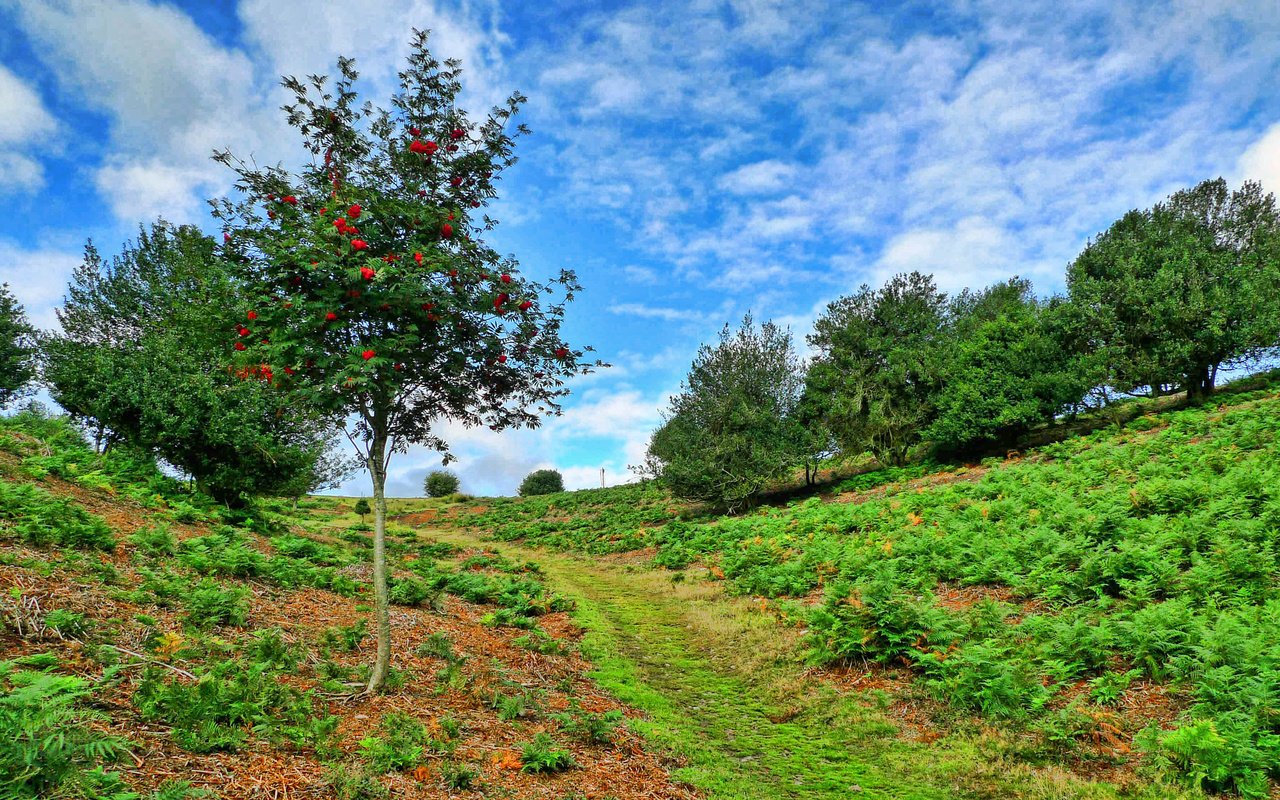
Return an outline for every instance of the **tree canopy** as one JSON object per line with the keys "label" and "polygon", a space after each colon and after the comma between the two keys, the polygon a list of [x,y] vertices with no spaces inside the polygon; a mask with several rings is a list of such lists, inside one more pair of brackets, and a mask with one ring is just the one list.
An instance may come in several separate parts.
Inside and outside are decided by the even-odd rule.
{"label": "tree canopy", "polygon": [[1203,397],[1213,390],[1220,367],[1251,363],[1280,343],[1280,217],[1274,197],[1255,182],[1247,182],[1233,192],[1221,177],[1178,192],[1148,210],[1131,210],[1087,246],[1067,271],[1070,301],[1090,336],[1087,347],[1099,353],[1106,364],[1111,388],[1127,393],[1147,389],[1155,394],[1185,389],[1191,397]]}
{"label": "tree canopy", "polygon": [[925,430],[935,416],[936,395],[942,382],[942,365],[938,359],[947,333],[948,311],[945,295],[938,291],[932,277],[916,272],[893,276],[880,290],[864,285],[855,294],[832,301],[815,323],[814,332],[807,341],[818,351],[806,375],[807,394],[821,407],[820,415],[845,453],[872,452],[882,462],[895,465],[904,464],[914,447],[921,443]]}
{"label": "tree canopy", "polygon": [[313,161],[296,173],[277,167],[259,167],[222,151],[215,158],[235,171],[241,199],[217,201],[213,210],[224,226],[224,253],[251,298],[225,321],[227,354],[239,353],[242,364],[261,365],[263,378],[293,402],[352,421],[344,430],[365,459],[375,491],[374,582],[377,595],[378,652],[368,689],[378,691],[386,678],[390,654],[385,553],[385,477],[390,454],[417,442],[447,452],[448,443],[435,432],[445,420],[500,429],[537,425],[542,415],[558,413],[567,377],[589,370],[582,354],[560,338],[565,306],[580,286],[569,270],[543,282],[522,275],[514,258],[502,256],[479,238],[496,223],[481,209],[496,196],[500,174],[515,163],[514,143],[527,130],[513,120],[525,98],[517,93],[476,122],[459,106],[460,66],[456,61],[439,62],[428,52],[426,32],[417,32],[388,110],[360,100],[354,87],[358,75],[351,59],[339,59],[336,82],[320,76],[282,81],[294,98],[284,109]]}
{"label": "tree canopy", "polygon": [[62,331],[48,336],[44,344],[45,374],[52,396],[68,413],[96,429],[100,443],[123,442],[150,453],[192,476],[202,490],[225,502],[238,503],[247,495],[299,495],[339,480],[347,470],[341,458],[331,455],[332,434],[321,416],[288,406],[247,368],[228,370],[221,314],[243,301],[210,239],[195,228],[159,222],[140,230],[136,242],[127,242],[118,256],[105,260],[90,242],[83,262],[75,269],[64,307],[58,311]]}
{"label": "tree canopy", "polygon": [[770,322],[757,326],[749,314],[735,331],[726,324],[716,345],[703,345],[698,351],[681,393],[672,398],[665,422],[654,434],[649,448],[646,470],[660,479],[677,496],[714,502],[734,511],[748,504],[771,483],[788,476],[808,456],[804,446],[809,440],[797,414],[802,388],[801,368],[789,331]]}
{"label": "tree canopy", "polygon": [[5,408],[26,394],[37,371],[37,331],[30,323],[22,306],[10,291],[7,284],[0,284],[0,408]]}

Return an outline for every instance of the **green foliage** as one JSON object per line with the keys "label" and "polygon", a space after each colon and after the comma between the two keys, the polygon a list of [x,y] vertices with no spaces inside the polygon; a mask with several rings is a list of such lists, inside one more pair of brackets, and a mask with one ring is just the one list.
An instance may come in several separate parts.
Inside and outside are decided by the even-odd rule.
{"label": "green foliage", "polygon": [[65,306],[58,313],[62,331],[45,341],[46,376],[54,399],[76,419],[86,421],[105,442],[126,442],[180,468],[218,500],[240,503],[244,494],[296,494],[343,477],[344,464],[326,459],[331,437],[322,430],[322,420],[281,402],[256,375],[228,372],[224,348],[226,309],[241,305],[239,290],[215,250],[213,240],[191,226],[175,227],[160,222],[140,230],[136,243],[126,243],[121,254],[107,263],[92,245],[86,246],[85,261],[75,270]]}
{"label": "green foliage", "polygon": [[[291,670],[288,657],[254,661],[232,659],[216,662],[200,669],[194,682],[188,682],[156,667],[147,667],[132,699],[143,718],[150,721],[161,721],[173,728],[174,741],[181,747],[196,753],[239,750],[246,742],[250,731],[271,741],[314,747],[323,743],[336,727],[338,719],[326,713],[310,692],[300,692],[279,679]],[[259,639],[257,646],[261,650],[265,640]]]}
{"label": "green foliage", "polygon": [[37,331],[30,323],[22,306],[10,291],[7,284],[0,284],[0,409],[5,408],[27,393],[30,382],[37,376]]}
{"label": "green foliage", "polygon": [[563,644],[540,629],[535,628],[528,634],[514,639],[512,643],[521,648],[544,655],[562,655],[566,653],[566,649]]}
{"label": "green foliage", "polygon": [[865,285],[855,294],[834,300],[814,323],[814,332],[807,340],[818,351],[806,374],[806,392],[819,407],[813,412],[837,440],[842,452],[852,455],[869,450],[885,465],[903,465],[936,415],[937,393],[942,384],[941,352],[946,339],[947,311],[945,296],[937,290],[932,277],[914,273],[893,276],[879,291]]}
{"label": "green foliage", "polygon": [[802,386],[800,365],[789,331],[767,322],[757,328],[749,314],[735,332],[725,325],[715,346],[705,345],[699,349],[681,393],[673,397],[663,425],[654,434],[646,457],[645,470],[678,497],[711,502],[733,511],[751,505],[757,496],[772,484],[790,475],[793,469],[811,455],[801,444],[806,441],[797,412]]}
{"label": "green foliage", "polygon": [[519,496],[535,496],[552,494],[564,491],[563,479],[561,474],[557,471],[552,469],[540,469],[532,472],[524,478],[518,489]]}
{"label": "green foliage", "polygon": [[67,638],[78,639],[84,636],[92,626],[92,621],[87,619],[82,612],[71,612],[64,609],[55,609],[48,612],[43,619],[44,626],[60,638]]}
{"label": "green foliage", "polygon": [[635,550],[649,545],[656,527],[671,520],[670,497],[653,480],[607,488],[516,499],[500,498],[485,502],[489,509],[483,513],[466,515],[465,525],[484,530],[498,540],[520,539],[540,546],[569,547],[596,554]]}
{"label": "green foliage", "polygon": [[129,537],[128,541],[136,547],[139,552],[152,557],[171,556],[177,553],[177,540],[169,529],[165,525],[153,524],[141,528]]}
{"label": "green foliage", "polygon": [[435,498],[444,497],[458,492],[460,487],[460,481],[457,475],[450,471],[444,470],[431,470],[424,479],[424,490],[427,496]]}
{"label": "green foliage", "polygon": [[[630,532],[644,487],[572,493],[547,500],[494,503],[478,519],[503,539],[528,531],[529,542],[601,552],[611,547],[657,546],[657,562],[680,565],[699,561],[721,570],[730,592],[799,598],[823,586],[826,600],[815,608],[795,604],[785,613],[808,628],[815,661],[910,665],[927,691],[948,704],[1040,732],[1048,744],[1067,749],[1093,730],[1079,711],[1061,709],[1064,690],[1086,680],[1094,703],[1116,704],[1134,679],[1162,682],[1190,704],[1180,725],[1193,730],[1162,745],[1157,736],[1142,748],[1157,762],[1212,787],[1248,793],[1261,780],[1274,779],[1280,715],[1280,486],[1280,397],[1270,388],[1233,396],[1230,406],[1162,412],[1129,429],[1103,431],[1044,447],[1022,460],[985,463],[982,470],[956,469],[923,486],[906,482],[926,467],[861,475],[840,489],[879,489],[856,503],[830,503],[814,498],[741,516],[673,521]],[[957,605],[939,599],[959,589],[988,599]],[[545,526],[544,516],[584,518]],[[655,496],[652,514],[665,504]]]}
{"label": "green foliage", "polygon": [[614,743],[618,727],[624,723],[625,718],[622,712],[618,710],[603,712],[587,712],[575,701],[571,701],[569,711],[550,715],[550,719],[558,723],[562,731],[568,735],[582,740],[590,744],[607,745]]}
{"label": "green foliage", "polygon": [[428,753],[437,750],[448,749],[443,743],[432,739],[423,724],[409,715],[399,712],[391,712],[383,716],[378,728],[378,735],[366,737],[359,742],[360,755],[368,764],[370,769],[378,773],[406,770],[420,765]]}
{"label": "green foliage", "polygon": [[1091,374],[1087,357],[1073,353],[1060,330],[1068,310],[1060,300],[1040,304],[1032,294],[1030,281],[1013,279],[977,293],[965,291],[951,300],[947,335],[939,363],[944,379],[933,401],[936,415],[922,435],[942,452],[955,453],[996,445],[1010,446],[1033,427],[1051,422],[1059,413],[1080,403],[1090,389],[1099,384],[1105,376]]}
{"label": "green foliage", "polygon": [[440,772],[442,778],[449,789],[463,791],[477,787],[481,772],[471,765],[451,760],[441,765]]}
{"label": "green foliage", "polygon": [[321,634],[319,644],[326,648],[337,648],[348,652],[357,650],[367,635],[367,619],[361,619],[349,626],[339,626],[326,628]]}
{"label": "green foliage", "polygon": [[204,628],[219,625],[242,627],[247,624],[249,609],[248,597],[250,593],[247,588],[239,588],[226,586],[211,578],[204,578],[181,595],[186,611],[185,620],[195,628]]}
{"label": "green foliage", "polygon": [[84,707],[91,690],[89,684],[81,678],[18,669],[14,661],[0,661],[0,773],[4,782],[4,796],[15,800],[56,796],[74,796],[103,781],[93,773],[96,767],[116,760],[127,751],[125,741],[98,732],[94,727],[107,719],[104,714]]}
{"label": "green foliage", "polygon": [[1219,366],[1252,363],[1280,341],[1280,214],[1273,195],[1264,193],[1260,184],[1248,181],[1233,192],[1221,177],[1178,192],[1148,210],[1132,210],[1088,245],[1068,269],[1067,282],[1072,305],[1085,346],[1100,355],[1107,369],[1107,383],[1122,392],[1148,388],[1155,394],[1182,389],[1199,398],[1213,390]]}
{"label": "green foliage", "polygon": [[0,531],[0,535],[13,536],[28,544],[39,547],[68,547],[86,549],[113,550],[116,543],[115,536],[101,518],[85,511],[73,500],[63,497],[56,497],[44,490],[31,484],[17,484],[0,478],[0,519],[4,524]]}
{"label": "green foliage", "polygon": [[450,664],[461,663],[465,659],[454,652],[452,642],[446,633],[440,632],[433,632],[416,648],[415,653],[419,656],[437,658]]}
{"label": "green foliage", "polygon": [[553,739],[547,733],[537,733],[532,740],[524,745],[521,753],[522,771],[530,773],[547,773],[564,771],[577,765],[571,754],[567,751],[559,749]]}
{"label": "green foliage", "polygon": [[362,522],[364,517],[373,512],[368,501],[366,498],[361,498],[356,501],[353,508],[353,512],[361,517]]}
{"label": "green foliage", "polygon": [[325,786],[336,800],[383,800],[391,794],[375,777],[371,776],[362,768],[353,768],[338,763],[327,768],[324,781]]}

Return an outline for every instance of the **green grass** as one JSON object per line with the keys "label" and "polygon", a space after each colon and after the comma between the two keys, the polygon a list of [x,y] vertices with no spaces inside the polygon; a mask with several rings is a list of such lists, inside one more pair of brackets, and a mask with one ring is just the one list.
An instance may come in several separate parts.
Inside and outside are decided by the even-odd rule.
{"label": "green grass", "polygon": [[[591,677],[622,701],[643,711],[647,717],[629,723],[649,741],[685,762],[673,774],[713,798],[731,800],[782,798],[848,798],[851,786],[862,787],[857,797],[882,798],[1022,797],[1027,798],[1169,798],[1181,796],[1176,790],[1154,785],[1120,794],[1117,789],[1027,765],[1014,738],[956,735],[928,745],[899,739],[897,725],[868,696],[842,695],[808,675],[799,641],[745,601],[724,597],[718,585],[697,580],[673,584],[663,572],[614,568],[585,559],[506,544],[497,546],[512,558],[536,557],[546,573],[549,586],[576,601],[575,620],[588,630],[580,648],[595,664]],[[475,546],[475,534],[456,530],[430,532],[430,537]]]}
{"label": "green grass", "polygon": [[[723,575],[732,593],[776,598],[791,623],[809,628],[808,656],[817,663],[874,662],[912,667],[919,687],[958,715],[977,714],[1031,739],[1030,756],[1060,762],[1077,757],[1105,725],[1118,728],[1147,766],[1193,787],[1265,798],[1280,778],[1280,400],[1271,389],[1230,395],[1217,404],[1138,417],[1127,424],[1044,447],[1020,461],[991,461],[936,485],[916,485],[897,472],[878,495],[859,503],[833,503],[814,498],[740,517],[657,521],[665,504],[652,486],[561,495],[494,505],[470,522],[504,540],[526,535],[529,542],[594,553],[655,545],[656,563],[674,568],[701,562]],[[1109,711],[1124,695],[1124,677],[1135,675],[1166,688],[1183,707],[1171,731],[1133,725]],[[946,594],[974,586],[986,600],[948,605]],[[820,590],[826,599],[816,608],[789,600]],[[657,610],[652,619],[635,616],[634,625],[668,625]],[[1079,686],[1104,687],[1100,696],[1077,698]],[[625,607],[609,612],[614,625],[629,624]],[[633,663],[641,654],[619,651],[618,663]],[[869,476],[853,488],[871,488]],[[557,521],[581,510],[581,519]]]}

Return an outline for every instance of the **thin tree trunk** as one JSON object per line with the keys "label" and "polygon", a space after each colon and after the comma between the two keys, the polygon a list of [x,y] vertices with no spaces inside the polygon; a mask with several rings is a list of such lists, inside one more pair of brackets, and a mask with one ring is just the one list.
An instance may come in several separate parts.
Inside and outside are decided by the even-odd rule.
{"label": "thin tree trunk", "polygon": [[376,659],[371,669],[367,692],[376,693],[381,691],[389,674],[391,651],[389,609],[389,593],[385,541],[386,503],[384,491],[385,485],[385,460],[386,436],[376,433],[370,447],[368,466],[373,484],[375,520],[374,533],[373,574],[375,598]]}

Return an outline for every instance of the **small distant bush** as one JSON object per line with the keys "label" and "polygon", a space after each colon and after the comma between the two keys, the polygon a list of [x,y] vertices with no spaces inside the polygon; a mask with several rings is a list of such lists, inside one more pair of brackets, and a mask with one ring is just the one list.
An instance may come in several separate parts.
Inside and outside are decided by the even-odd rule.
{"label": "small distant bush", "polygon": [[363,522],[365,516],[372,513],[372,509],[366,498],[360,498],[354,505],[353,512],[360,516]]}
{"label": "small distant bush", "polygon": [[460,485],[460,481],[457,475],[447,470],[433,470],[427,474],[424,483],[424,489],[427,496],[435,498],[447,496],[458,492]]}
{"label": "small distant bush", "polygon": [[374,778],[361,769],[352,769],[340,764],[329,766],[324,779],[325,786],[336,800],[382,800],[389,797],[389,791]]}
{"label": "small distant bush", "polygon": [[467,790],[476,786],[480,773],[477,769],[469,765],[452,761],[443,764],[440,768],[441,776],[448,787],[454,790]]}
{"label": "small distant bush", "polygon": [[517,492],[522,496],[534,496],[552,494],[564,491],[563,477],[558,471],[551,469],[541,469],[531,473],[522,481]]}

